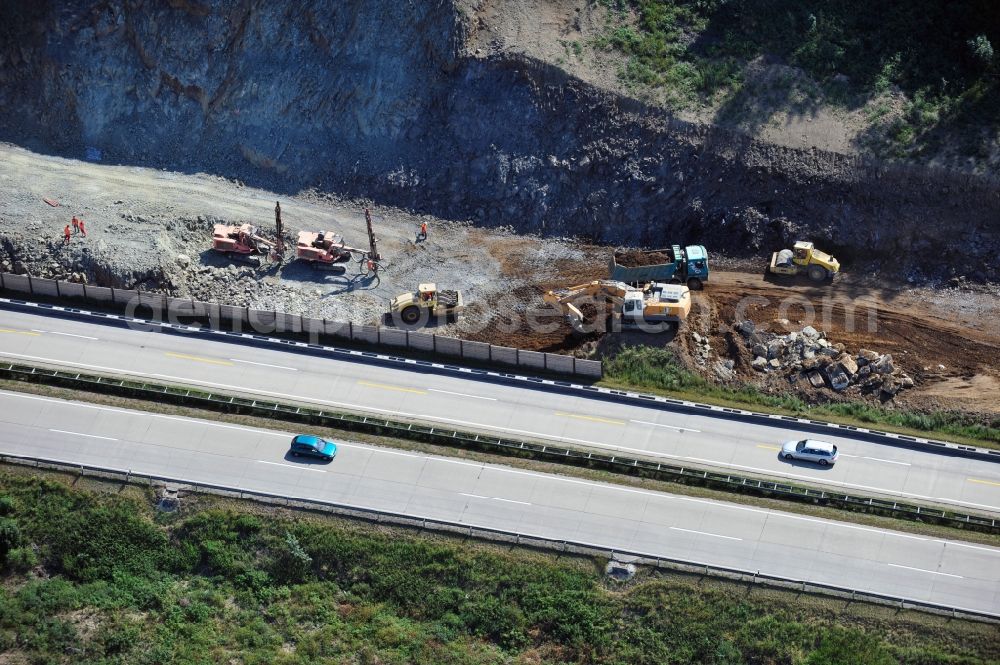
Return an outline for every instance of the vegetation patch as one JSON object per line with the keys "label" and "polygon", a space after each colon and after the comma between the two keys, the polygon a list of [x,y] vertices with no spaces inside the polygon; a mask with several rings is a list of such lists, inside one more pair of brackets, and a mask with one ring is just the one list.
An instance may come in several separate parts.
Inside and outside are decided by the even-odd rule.
{"label": "vegetation patch", "polygon": [[[1000,26],[982,19],[996,14],[989,0],[958,0],[949,3],[893,0],[862,8],[849,0],[604,0],[612,16],[605,33],[594,46],[619,52],[628,57],[620,76],[627,85],[657,92],[667,104],[680,108],[699,105],[715,108],[721,121],[747,112],[743,107],[783,93],[786,110],[817,101],[851,111],[868,106],[867,119],[872,125],[861,137],[861,142],[886,155],[910,156],[941,149],[944,135],[973,126],[995,128],[1000,120],[1000,59],[995,50],[1000,44]],[[772,84],[738,95],[745,82],[749,64],[764,59],[798,68],[808,78],[783,91],[774,90]],[[961,151],[982,157],[983,137],[973,130]],[[883,110],[894,93],[905,99],[900,112],[887,117]]]}
{"label": "vegetation patch", "polygon": [[993,626],[772,591],[759,591],[731,583],[681,576],[642,574],[630,583],[609,582],[601,573],[601,563],[363,527],[331,519],[256,511],[254,505],[214,505],[205,498],[169,516],[153,513],[149,497],[88,491],[35,477],[0,475],[4,582],[0,592],[0,650],[21,655],[27,662],[150,663],[236,662],[253,663],[693,663],[986,663],[1000,651],[1000,637]]}
{"label": "vegetation patch", "polygon": [[857,402],[835,402],[813,405],[794,396],[766,394],[749,385],[737,389],[714,384],[683,367],[672,349],[641,346],[628,346],[619,350],[614,356],[603,359],[605,377],[603,384],[615,387],[654,392],[674,397],[742,407],[750,407],[797,416],[864,426],[871,426],[923,436],[933,436],[993,448],[1000,448],[1000,417],[988,422],[978,421],[966,415],[953,412],[920,412],[890,409]]}

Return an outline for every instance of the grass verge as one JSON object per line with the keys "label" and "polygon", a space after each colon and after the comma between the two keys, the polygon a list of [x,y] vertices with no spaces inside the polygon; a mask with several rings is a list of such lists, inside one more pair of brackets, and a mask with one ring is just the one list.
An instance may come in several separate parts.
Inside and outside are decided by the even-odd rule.
{"label": "grass verge", "polygon": [[[935,524],[905,520],[882,515],[850,511],[828,506],[729,492],[711,488],[619,474],[604,470],[580,467],[438,445],[430,443],[337,429],[310,426],[309,431],[338,440],[345,440],[489,464],[500,464],[514,468],[592,480],[631,487],[746,505],[878,528],[883,528],[930,537],[952,539],[1000,547],[1000,536]],[[298,425],[250,415],[230,414],[131,398],[106,395],[58,387],[0,379],[0,389],[22,392],[63,399],[190,418],[197,418],[251,427],[281,431],[293,431]]]}
{"label": "grass verge", "polygon": [[631,581],[619,584],[602,576],[602,562],[380,528],[209,497],[183,501],[178,514],[155,514],[150,496],[135,488],[86,483],[73,488],[55,479],[0,473],[0,560],[0,649],[10,658],[31,662],[154,663],[227,662],[258,663],[591,663],[800,663],[804,664],[987,663],[1000,653],[1000,634],[993,625],[774,590],[694,576],[643,571]]}
{"label": "grass verge", "polygon": [[870,428],[875,425],[877,429],[913,436],[938,438],[963,444],[1000,449],[1000,417],[989,423],[978,422],[961,414],[950,412],[926,413],[888,409],[855,402],[810,405],[793,396],[771,395],[760,392],[751,386],[735,389],[715,385],[682,367],[671,349],[648,347],[630,346],[622,349],[611,358],[604,359],[604,378],[599,384],[612,388],[643,391],[678,398],[737,408],[746,408]]}

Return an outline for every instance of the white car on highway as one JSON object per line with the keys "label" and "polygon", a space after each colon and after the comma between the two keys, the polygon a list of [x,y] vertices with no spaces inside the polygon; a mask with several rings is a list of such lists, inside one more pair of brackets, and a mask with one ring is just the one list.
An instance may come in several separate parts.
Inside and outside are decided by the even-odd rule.
{"label": "white car on highway", "polygon": [[782,458],[788,460],[801,460],[814,462],[822,466],[828,466],[834,464],[838,458],[837,446],[823,441],[805,439],[789,441],[783,444],[781,454]]}

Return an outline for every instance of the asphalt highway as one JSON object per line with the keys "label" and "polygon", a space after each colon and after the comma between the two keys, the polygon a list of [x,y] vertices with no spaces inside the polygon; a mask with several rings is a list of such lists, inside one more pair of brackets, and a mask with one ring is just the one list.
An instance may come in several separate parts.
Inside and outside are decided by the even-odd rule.
{"label": "asphalt highway", "polygon": [[[0,358],[32,364],[46,363],[99,373],[135,376],[162,383],[179,383],[273,399],[376,414],[514,437],[555,441],[584,448],[651,458],[684,465],[728,469],[734,473],[790,480],[862,494],[881,495],[990,513],[1000,513],[1000,464],[891,446],[842,436],[803,434],[789,424],[760,425],[730,420],[707,414],[680,414],[640,405],[622,404],[460,377],[257,348],[200,338],[141,331],[12,311],[0,311]],[[806,462],[788,462],[778,457],[781,443],[810,436],[836,443],[842,456],[835,466],[825,469]]]}
{"label": "asphalt highway", "polygon": [[292,434],[65,401],[34,395],[0,392],[0,451],[229,486],[304,499],[316,499],[539,536],[747,570],[991,613],[1000,613],[1000,549],[902,533],[762,509],[440,457],[342,442],[336,458],[329,464],[301,462],[286,455]]}

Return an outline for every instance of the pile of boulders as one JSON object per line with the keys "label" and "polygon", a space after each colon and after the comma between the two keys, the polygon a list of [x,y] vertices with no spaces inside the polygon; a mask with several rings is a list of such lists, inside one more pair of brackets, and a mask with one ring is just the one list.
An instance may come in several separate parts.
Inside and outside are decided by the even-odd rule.
{"label": "pile of boulders", "polygon": [[831,343],[823,332],[807,325],[800,331],[781,334],[759,330],[751,320],[738,322],[735,327],[754,357],[750,366],[762,373],[779,373],[794,381],[804,379],[816,388],[827,387],[838,392],[855,389],[864,394],[876,394],[883,399],[891,399],[900,391],[913,386],[915,381],[894,364],[891,354],[882,354],[866,349],[851,354],[842,343]]}

